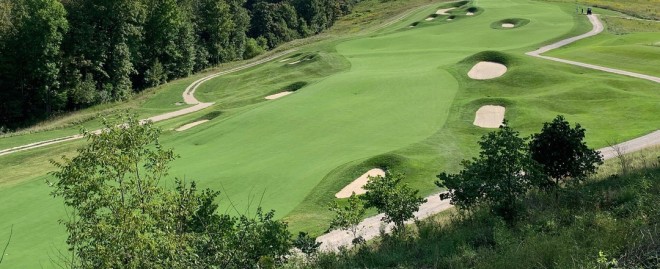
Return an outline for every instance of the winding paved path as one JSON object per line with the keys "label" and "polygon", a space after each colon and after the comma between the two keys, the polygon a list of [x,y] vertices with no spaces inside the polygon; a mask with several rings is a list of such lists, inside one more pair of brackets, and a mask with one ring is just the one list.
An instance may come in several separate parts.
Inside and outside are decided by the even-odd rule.
{"label": "winding paved path", "polygon": [[[525,54],[545,59],[569,64],[622,75],[645,79],[660,83],[660,78],[621,70],[588,64],[540,55],[546,52],[601,33],[604,29],[603,25],[597,17],[593,15],[588,15],[589,19],[594,28],[589,32],[575,37],[570,38],[542,47],[536,50]],[[634,152],[646,148],[656,146],[660,146],[660,130],[649,134],[614,146],[605,148],[598,150],[606,160],[618,156],[617,148],[621,154]],[[321,249],[325,251],[335,251],[342,247],[350,247],[352,244],[352,236],[344,230],[334,230],[317,238],[317,241],[322,243]],[[389,233],[393,229],[393,224],[385,225],[381,220],[384,215],[380,214],[375,216],[367,218],[358,225],[360,231],[360,235],[367,240],[373,239],[379,235],[381,229]],[[453,207],[448,200],[441,200],[438,193],[426,197],[427,202],[421,205],[419,211],[415,213],[415,218],[419,219],[423,219]]]}
{"label": "winding paved path", "polygon": [[[189,85],[184,91],[182,96],[185,103],[193,106],[179,110],[158,115],[146,119],[142,119],[141,122],[151,121],[152,122],[157,122],[166,120],[199,111],[209,107],[215,103],[202,103],[193,96],[198,87],[207,81],[220,76],[240,71],[272,60],[295,51],[297,49],[292,49],[290,50],[284,51],[262,59],[228,70],[209,75],[198,80]],[[37,142],[11,148],[8,149],[0,150],[0,156],[8,155],[14,153],[38,148],[83,138],[83,136],[79,134],[75,135],[47,140]],[[92,132],[93,133],[97,133],[101,131],[100,129]]]}
{"label": "winding paved path", "polygon": [[596,65],[579,62],[541,55],[541,54],[575,42],[579,40],[594,36],[602,32],[604,28],[601,22],[596,15],[587,15],[590,21],[593,26],[592,30],[584,34],[563,40],[540,48],[534,51],[526,53],[527,55],[544,59],[564,63],[596,70],[638,78],[652,81],[660,84],[660,77],[651,76],[612,68],[604,67]]}

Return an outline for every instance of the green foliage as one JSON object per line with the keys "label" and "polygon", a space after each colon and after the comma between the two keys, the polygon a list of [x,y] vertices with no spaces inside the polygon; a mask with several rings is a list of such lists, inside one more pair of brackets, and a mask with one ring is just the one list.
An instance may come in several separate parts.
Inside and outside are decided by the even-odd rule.
{"label": "green foliage", "polygon": [[335,201],[332,202],[329,207],[330,211],[334,212],[335,214],[334,218],[330,222],[330,229],[337,229],[347,230],[353,236],[354,240],[358,238],[359,229],[358,224],[363,220],[366,210],[362,201],[357,195],[353,192],[351,196],[349,197],[346,205],[342,207]]}
{"label": "green foliage", "polygon": [[404,222],[414,217],[414,212],[418,211],[420,205],[427,201],[419,196],[419,191],[411,188],[406,184],[400,184],[404,178],[402,174],[395,174],[387,172],[385,177],[371,177],[368,182],[363,188],[367,191],[364,195],[360,197],[365,203],[364,207],[369,208],[376,208],[379,213],[384,213],[383,221],[395,224],[395,231],[399,232],[403,232],[405,228]]}
{"label": "green foliage", "polygon": [[316,238],[309,236],[309,234],[304,232],[299,232],[299,233],[296,239],[294,240],[293,245],[295,247],[302,251],[302,252],[308,256],[312,255],[318,252],[318,248],[319,248],[321,244],[320,242],[316,242]]}
{"label": "green foliage", "polygon": [[147,122],[142,124],[134,117],[128,117],[125,124],[115,125],[106,122],[104,130],[97,134],[84,133],[90,143],[77,151],[78,155],[71,159],[65,157],[63,163],[53,163],[60,169],[52,174],[57,178],[52,195],[63,198],[66,206],[73,210],[70,219],[62,220],[69,234],[67,242],[74,257],[63,262],[73,268],[179,268],[192,267],[253,268],[266,259],[280,264],[285,260],[292,245],[286,223],[274,219],[274,212],[263,213],[259,208],[255,218],[229,216],[216,214],[217,205],[213,202],[219,193],[209,190],[198,193],[194,182],[188,186],[181,181],[176,180],[176,191],[170,191],[158,185],[168,175],[168,163],[176,157],[172,151],[163,149],[158,140],[160,131]]}
{"label": "green foliage", "polygon": [[[4,52],[0,57],[0,88],[9,90],[0,92],[0,127],[17,128],[47,117],[56,112],[82,108],[100,103],[127,100],[136,91],[159,85],[220,63],[251,58],[290,40],[317,33],[331,26],[339,16],[349,11],[355,1],[314,0],[312,8],[304,9],[307,20],[300,16],[290,1],[260,1],[248,4],[245,0],[129,0],[107,1],[86,0],[74,1],[0,0],[0,49]],[[308,1],[301,1],[299,5],[306,5]]]}
{"label": "green foliage", "polygon": [[[658,264],[659,234],[658,223],[660,215],[656,206],[660,199],[660,161],[645,168],[639,168],[629,175],[616,177],[592,178],[585,184],[570,186],[566,192],[560,192],[561,199],[557,200],[552,193],[536,192],[526,197],[525,202],[531,209],[525,218],[511,224],[504,223],[501,218],[492,214],[488,208],[478,208],[471,215],[460,212],[444,213],[417,223],[415,232],[406,237],[389,237],[376,240],[357,250],[335,253],[321,253],[313,263],[302,268],[655,268]],[[625,215],[621,215],[621,208],[630,208]]]}
{"label": "green foliage", "polygon": [[598,165],[603,163],[600,153],[588,147],[584,141],[585,135],[585,129],[580,124],[576,124],[573,129],[563,116],[559,115],[551,123],[545,122],[540,133],[533,134],[529,143],[530,156],[538,163],[542,166],[543,171],[547,176],[551,180],[542,185],[556,188],[560,186],[560,182],[570,179],[578,183],[585,180],[589,176],[595,173]]}
{"label": "green foliage", "polygon": [[61,3],[55,0],[17,0],[11,4],[3,3],[1,7],[9,9],[3,12],[4,20],[10,22],[1,29],[3,33],[0,37],[0,88],[0,126],[15,127],[17,122],[35,120],[58,110],[66,105],[65,94],[58,81],[61,65],[60,47],[65,33],[70,28],[65,18],[66,12]]}
{"label": "green foliage", "polygon": [[521,203],[526,194],[544,178],[537,164],[528,154],[526,141],[504,121],[499,130],[483,136],[479,144],[481,149],[478,157],[462,162],[463,170],[456,174],[441,173],[438,177],[437,185],[448,189],[448,192],[441,194],[441,199],[451,199],[451,203],[463,209],[472,210],[481,205],[491,206],[496,213],[508,220],[512,220],[518,216],[520,209]]}

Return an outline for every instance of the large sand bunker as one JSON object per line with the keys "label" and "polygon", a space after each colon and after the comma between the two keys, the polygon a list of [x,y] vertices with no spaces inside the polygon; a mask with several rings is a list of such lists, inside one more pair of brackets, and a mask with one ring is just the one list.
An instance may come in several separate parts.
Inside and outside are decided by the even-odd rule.
{"label": "large sand bunker", "polygon": [[382,176],[381,177],[385,176],[385,171],[381,169],[375,168],[377,169],[372,169],[367,172],[342,189],[342,190],[335,194],[335,198],[347,198],[351,196],[354,191],[356,195],[367,193],[363,188],[367,183],[370,177]]}
{"label": "large sand bunker", "polygon": [[286,91],[282,92],[265,97],[265,99],[270,100],[272,100],[280,98],[288,95],[293,93],[293,91]]}
{"label": "large sand bunker", "polygon": [[174,130],[178,131],[178,132],[187,130],[199,125],[200,125],[209,121],[210,120],[202,120],[198,121],[184,125]]}
{"label": "large sand bunker", "polygon": [[502,123],[504,119],[505,113],[505,107],[499,106],[487,105],[481,107],[476,113],[475,119],[473,123],[475,125],[484,128],[498,128]]}
{"label": "large sand bunker", "polygon": [[491,79],[499,77],[503,75],[507,72],[507,67],[504,65],[499,63],[482,61],[478,63],[468,72],[468,76],[473,79],[482,80]]}
{"label": "large sand bunker", "polygon": [[454,7],[450,8],[442,9],[437,10],[435,14],[440,15],[450,15],[447,12],[452,10],[456,8]]}
{"label": "large sand bunker", "polygon": [[514,24],[510,23],[503,23],[501,26],[504,28],[514,28],[515,26]]}

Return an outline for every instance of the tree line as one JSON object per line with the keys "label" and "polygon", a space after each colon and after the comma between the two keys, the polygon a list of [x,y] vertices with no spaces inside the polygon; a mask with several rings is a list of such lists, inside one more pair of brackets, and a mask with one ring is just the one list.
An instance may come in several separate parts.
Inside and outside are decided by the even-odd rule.
{"label": "tree line", "polygon": [[225,62],[251,58],[284,42],[316,34],[330,27],[338,18],[349,13],[358,0],[96,0],[0,0],[0,127],[12,129],[24,126],[59,112],[75,110],[101,103],[125,100],[135,92],[178,78],[185,77],[197,71]]}

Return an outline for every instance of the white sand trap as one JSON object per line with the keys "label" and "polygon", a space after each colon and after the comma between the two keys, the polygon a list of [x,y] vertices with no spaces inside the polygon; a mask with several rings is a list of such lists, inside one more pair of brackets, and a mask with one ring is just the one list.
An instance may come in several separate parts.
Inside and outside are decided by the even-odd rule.
{"label": "white sand trap", "polygon": [[187,130],[199,125],[200,125],[209,121],[210,120],[202,120],[198,121],[184,125],[176,129],[178,132]]}
{"label": "white sand trap", "polygon": [[453,19],[447,19],[447,21],[453,21]]}
{"label": "white sand trap", "polygon": [[501,26],[504,28],[514,28],[515,26],[514,24],[508,23],[503,23]]}
{"label": "white sand trap", "polygon": [[292,65],[300,63],[302,60],[297,60],[299,61],[295,61],[287,64]]}
{"label": "white sand trap", "polygon": [[294,93],[291,91],[286,91],[282,92],[265,97],[265,99],[270,100],[272,100],[280,98],[288,95]]}
{"label": "white sand trap", "polygon": [[354,191],[358,195],[366,193],[366,190],[363,189],[363,186],[367,184],[369,177],[385,176],[385,171],[381,169],[375,168],[377,169],[372,169],[367,172],[342,189],[342,190],[335,194],[335,198],[347,198],[351,196]]}
{"label": "white sand trap", "polygon": [[499,63],[491,62],[479,62],[468,72],[468,76],[473,79],[479,80],[483,80],[496,78],[504,75],[507,71],[507,67]]}
{"label": "white sand trap", "polygon": [[505,107],[499,106],[487,105],[482,107],[476,112],[476,116],[473,124],[480,127],[485,128],[498,128],[502,123],[504,119],[505,113]]}
{"label": "white sand trap", "polygon": [[291,60],[291,58],[287,58],[279,61],[277,62],[285,62]]}
{"label": "white sand trap", "polygon": [[447,12],[452,10],[456,8],[447,8],[445,9],[440,9],[436,11],[436,14],[441,15],[450,15]]}
{"label": "white sand trap", "polygon": [[475,14],[471,12],[467,12],[466,15],[467,16],[472,16]]}
{"label": "white sand trap", "polygon": [[431,21],[435,19],[434,17],[429,17],[424,20],[426,21]]}

